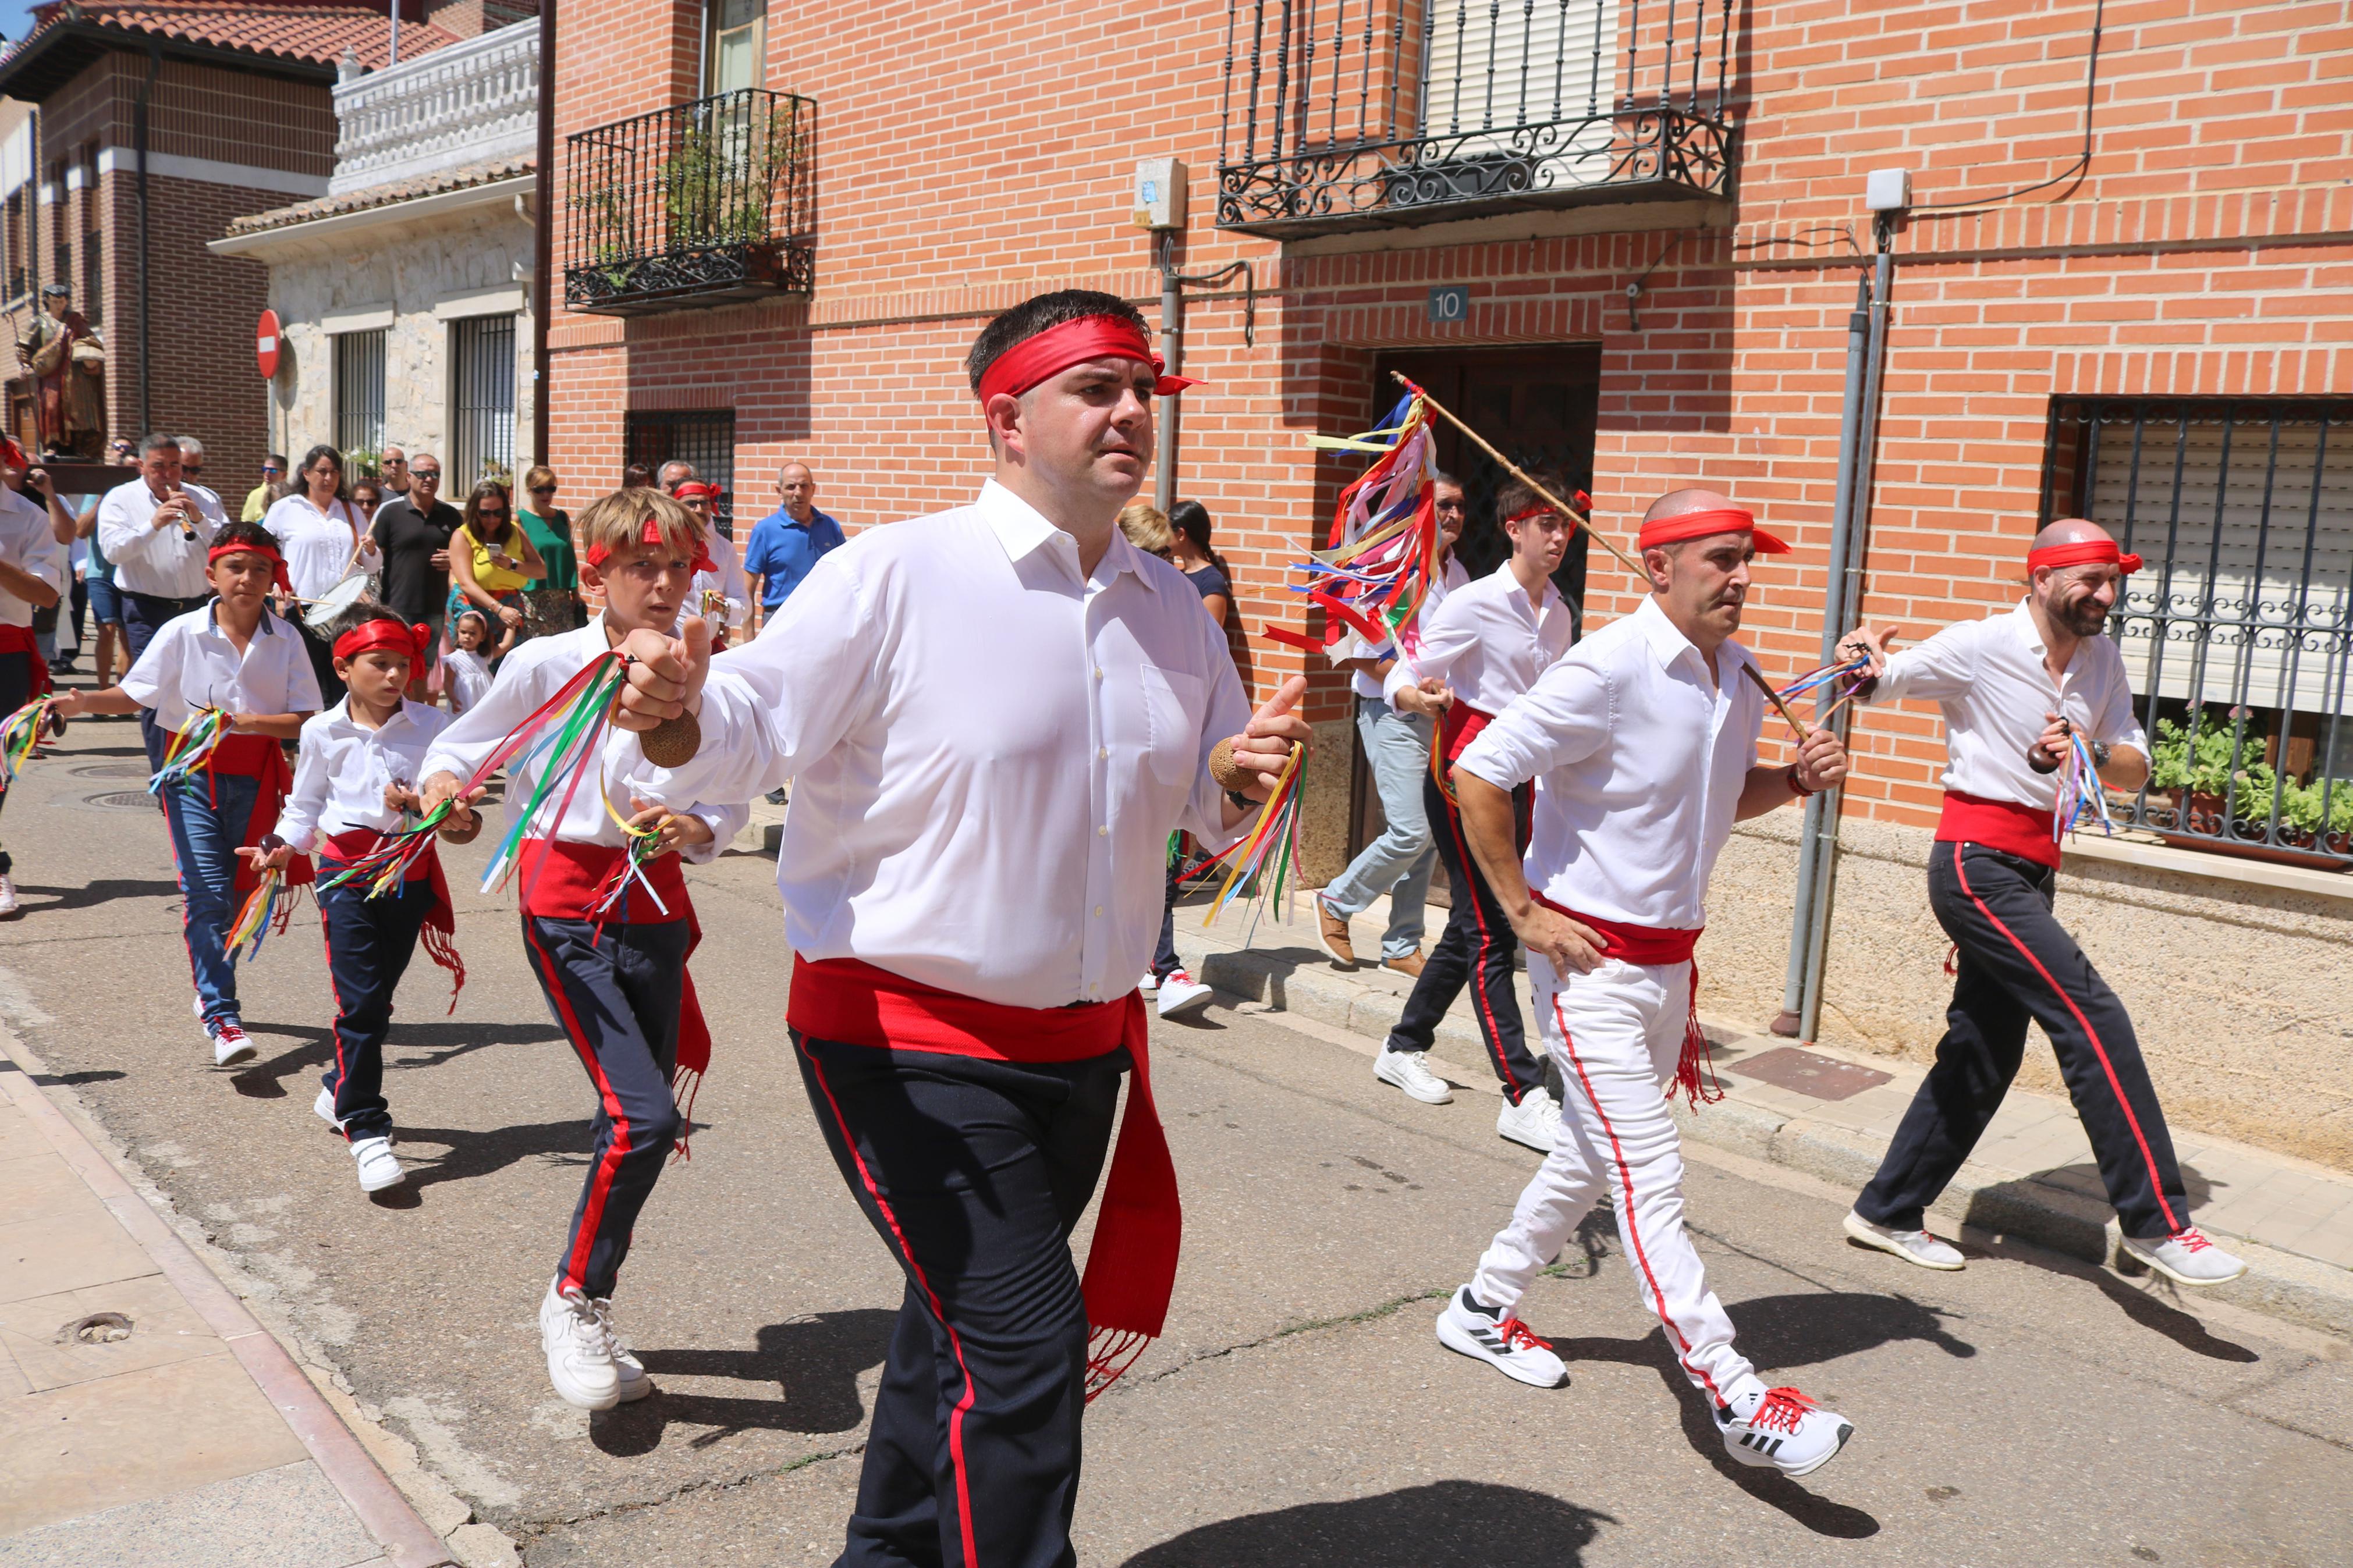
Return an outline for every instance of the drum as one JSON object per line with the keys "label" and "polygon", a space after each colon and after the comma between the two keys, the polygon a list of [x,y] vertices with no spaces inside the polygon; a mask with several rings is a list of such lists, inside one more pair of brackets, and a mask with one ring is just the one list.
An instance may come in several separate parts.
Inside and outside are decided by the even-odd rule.
{"label": "drum", "polygon": [[343,579],[319,598],[304,601],[303,622],[312,633],[323,636],[328,633],[333,623],[365,597],[369,580],[365,574],[355,574]]}

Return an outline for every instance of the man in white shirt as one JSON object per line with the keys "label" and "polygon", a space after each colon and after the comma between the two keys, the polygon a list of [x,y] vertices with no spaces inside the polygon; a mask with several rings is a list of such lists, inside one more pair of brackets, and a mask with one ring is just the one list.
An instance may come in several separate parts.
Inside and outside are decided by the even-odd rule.
{"label": "man in white shirt", "polygon": [[[16,489],[0,484],[0,718],[51,690],[51,675],[32,627],[37,609],[56,607],[64,584],[63,553],[55,543],[49,514]],[[21,914],[9,851],[0,847],[0,920]],[[22,458],[12,441],[5,447],[10,459]]]}
{"label": "man in white shirt", "polygon": [[[1423,713],[1398,711],[1384,698],[1384,679],[1399,658],[1395,643],[1376,648],[1353,633],[1339,647],[1338,662],[1350,670],[1356,726],[1386,820],[1383,833],[1365,847],[1342,874],[1315,895],[1320,941],[1336,961],[1352,968],[1357,962],[1347,921],[1386,893],[1390,901],[1388,924],[1382,940],[1380,966],[1417,978],[1422,973],[1426,893],[1437,854],[1422,795],[1429,775],[1431,719]],[[1467,517],[1461,481],[1440,472],[1431,479],[1433,511],[1440,531],[1440,561],[1417,619],[1432,619],[1448,593],[1467,584],[1467,573],[1452,552]]]}
{"label": "man in white shirt", "polygon": [[[1531,686],[1574,641],[1577,614],[1551,582],[1576,524],[1524,481],[1513,480],[1498,492],[1497,510],[1514,550],[1494,573],[1450,593],[1436,613],[1422,617],[1417,645],[1385,675],[1384,690],[1398,710],[1438,721],[1440,764],[1451,764],[1488,722]],[[1452,1089],[1426,1065],[1437,1027],[1467,983],[1472,989],[1475,1018],[1504,1093],[1497,1135],[1547,1152],[1557,1133],[1560,1109],[1544,1082],[1543,1068],[1529,1051],[1515,985],[1515,944],[1508,923],[1462,841],[1455,801],[1427,759],[1421,778],[1424,804],[1452,890],[1451,915],[1375,1065],[1376,1076],[1425,1104],[1450,1102]],[[1524,828],[1532,785],[1514,794]]]}
{"label": "man in white shirt", "polygon": [[[1587,637],[1464,751],[1453,773],[1465,834],[1514,929],[1526,945],[1539,1029],[1567,1084],[1562,1136],[1466,1284],[1439,1318],[1440,1342],[1540,1387],[1567,1383],[1564,1363],[1516,1318],[1519,1299],[1607,1189],[1638,1284],[1686,1376],[1706,1395],[1732,1458],[1802,1476],[1828,1461],[1852,1435],[1851,1424],[1789,1388],[1768,1389],[1733,1347],[1733,1331],[1684,1227],[1679,1139],[1667,1100],[1679,1084],[1697,1098],[1706,1045],[1697,1030],[1693,950],[1704,923],[1708,877],[1733,825],[1835,784],[1846,774],[1845,751],[1828,731],[1812,731],[1788,767],[1756,765],[1765,697],[1744,669],[1755,661],[1736,641],[1755,553],[1788,550],[1720,493],[1690,488],[1664,494],[1647,511],[1638,544],[1652,592],[1637,611]],[[1509,791],[1541,775],[1524,868]]]}
{"label": "man in white shirt", "polygon": [[[99,547],[112,566],[126,644],[133,662],[142,656],[151,638],[168,621],[203,607],[212,596],[206,579],[207,552],[216,532],[228,521],[210,490],[184,482],[179,441],[169,435],[151,434],[142,439],[136,451],[140,478],[109,490],[100,503],[96,530]],[[152,768],[161,768],[164,740],[151,710],[140,710],[142,733]]]}
{"label": "man in white shirt", "polygon": [[2028,553],[2028,596],[2007,614],[1948,627],[1915,648],[1887,654],[1888,632],[1860,629],[1841,641],[1841,655],[1873,658],[1870,701],[1934,699],[1945,716],[1948,748],[1945,805],[1929,866],[1930,907],[1957,949],[1958,963],[1947,1034],[1876,1173],[1844,1224],[1852,1239],[1930,1268],[1959,1269],[1963,1255],[1923,1229],[1925,1215],[1981,1137],[2021,1065],[2030,1017],[2049,1037],[2121,1225],[2123,1248],[2176,1283],[2200,1287],[2239,1277],[2246,1266],[2194,1228],[2168,1129],[2126,1010],[2052,912],[2060,851],[2054,805],[2079,738],[2099,775],[2081,785],[2137,792],[2148,778],[2147,741],[2134,715],[2122,653],[2103,628],[2138,556],[2126,556],[2097,523],[2063,518],[2041,531]]}
{"label": "man in white shirt", "polygon": [[714,648],[725,647],[733,629],[743,623],[749,600],[748,585],[734,542],[716,527],[716,511],[723,492],[718,484],[689,479],[679,483],[671,493],[702,521],[711,567],[696,572],[688,609],[691,614],[702,615],[704,595],[716,593],[723,603],[704,618],[712,624]]}
{"label": "man in white shirt", "polygon": [[[879,1392],[843,1564],[1070,1563],[1082,1402],[1162,1329],[1180,1232],[1175,1179],[1150,1094],[1141,974],[1158,935],[1167,835],[1183,826],[1214,848],[1236,840],[1307,728],[1290,712],[1305,683],[1294,677],[1253,717],[1222,635],[1183,575],[1121,537],[1114,519],[1152,468],[1154,400],[1191,384],[1159,374],[1140,315],[1116,296],[1067,289],[1019,304],[984,327],[965,363],[997,461],[973,505],[870,531],[824,557],[762,637],[713,660],[700,696],[701,755],[649,780],[652,794],[744,801],[797,775],[778,868],[794,963],[788,1018],[812,1104],[845,1180],[909,1282]],[[641,637],[618,722],[638,728],[694,703],[695,659],[664,638]],[[1067,1241],[1103,1168],[1122,1075],[1135,1074],[1083,1282]],[[1232,795],[1208,771],[1212,747],[1230,738],[1249,784]]]}

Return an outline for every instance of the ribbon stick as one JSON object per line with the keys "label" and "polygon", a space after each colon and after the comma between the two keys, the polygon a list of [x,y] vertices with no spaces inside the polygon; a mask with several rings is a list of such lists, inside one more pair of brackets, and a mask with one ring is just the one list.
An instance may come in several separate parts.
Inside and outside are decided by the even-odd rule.
{"label": "ribbon stick", "polygon": [[209,707],[197,710],[176,730],[168,745],[164,765],[152,776],[147,792],[156,795],[168,785],[186,783],[206,768],[222,736],[227,731],[227,713]]}
{"label": "ribbon stick", "polygon": [[665,918],[670,913],[642,868],[647,861],[657,857],[653,849],[670,818],[668,813],[656,826],[640,827],[632,824],[617,811],[600,780],[600,796],[610,818],[625,837],[628,851],[607,876],[586,912],[590,921],[600,924],[620,908],[632,885],[641,888]]}
{"label": "ribbon stick", "polygon": [[233,964],[241,957],[249,963],[258,958],[266,935],[286,931],[300,889],[286,885],[282,869],[273,867],[262,868],[256,885],[240,908],[223,942],[227,956]]}
{"label": "ribbon stick", "polygon": [[1262,808],[1253,832],[1244,839],[1205,862],[1182,879],[1188,881],[1205,878],[1213,868],[1223,866],[1227,874],[1202,924],[1211,925],[1241,889],[1249,888],[1255,905],[1244,938],[1246,946],[1254,935],[1258,917],[1272,903],[1279,921],[1288,920],[1287,897],[1303,875],[1296,858],[1303,798],[1300,784],[1304,749],[1294,744],[1272,794]]}
{"label": "ribbon stick", "polygon": [[536,763],[539,768],[533,791],[486,867],[481,890],[492,891],[510,875],[519,858],[521,845],[542,817],[559,783],[564,788],[550,822],[562,819],[589,761],[596,756],[609,723],[612,704],[626,677],[626,656],[609,651],[592,660],[506,736],[466,783],[461,793],[470,793],[504,766],[517,776]]}
{"label": "ribbon stick", "polygon": [[364,896],[374,900],[398,891],[406,880],[410,868],[432,845],[434,835],[450,813],[452,803],[445,801],[424,816],[416,826],[379,836],[375,847],[319,879],[318,886],[321,891],[360,883],[366,884]]}
{"label": "ribbon stick", "polygon": [[0,798],[16,778],[39,742],[52,731],[54,698],[43,697],[25,704],[0,721]]}
{"label": "ribbon stick", "polygon": [[1324,546],[1293,567],[1307,575],[1307,584],[1294,590],[1326,613],[1325,632],[1321,645],[1305,634],[1268,626],[1270,639],[1319,653],[1352,631],[1376,651],[1408,639],[1437,569],[1440,539],[1432,488],[1433,441],[1427,401],[1417,388],[1410,388],[1375,430],[1349,437],[1309,437],[1309,444],[1321,449],[1370,454],[1377,461],[1342,490]]}
{"label": "ribbon stick", "polygon": [[2053,816],[2052,837],[2055,844],[2063,835],[2085,826],[2098,826],[2105,836],[2113,836],[2116,827],[2089,745],[2070,725],[2068,731],[2069,750],[2062,768],[2062,775]]}

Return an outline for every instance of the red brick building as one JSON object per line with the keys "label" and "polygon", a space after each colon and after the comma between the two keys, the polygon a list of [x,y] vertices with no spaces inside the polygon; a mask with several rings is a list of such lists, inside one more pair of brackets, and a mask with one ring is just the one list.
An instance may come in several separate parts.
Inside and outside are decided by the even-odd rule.
{"label": "red brick building", "polygon": [[[625,456],[694,438],[726,452],[746,516],[767,510],[779,460],[810,461],[827,509],[860,526],[945,506],[972,491],[987,457],[957,360],[988,311],[1050,286],[1103,287],[1159,309],[1154,236],[1131,225],[1139,159],[1181,159],[1190,206],[1173,258],[1189,275],[1250,269],[1187,298],[1183,368],[1210,384],[1185,399],[1177,487],[1217,518],[1248,627],[1297,617],[1283,569],[1322,527],[1348,466],[1311,455],[1303,436],[1365,427],[1405,368],[1516,455],[1540,457],[1593,491],[1599,525],[1622,540],[1659,489],[1704,479],[1752,504],[1799,552],[1763,569],[1750,638],[1775,670],[1815,662],[1838,471],[1849,319],[1876,238],[1865,177],[1904,170],[1910,193],[1883,236],[1895,265],[1862,562],[1867,612],[1920,635],[2014,598],[2024,542],[2042,517],[2082,510],[2110,522],[2152,561],[2117,626],[2152,718],[2242,710],[2218,806],[2160,792],[2133,808],[2140,824],[2348,858],[2353,841],[2298,827],[2314,787],[2332,810],[2353,771],[2346,669],[2353,647],[2353,39],[2341,8],[2214,0],[2070,0],[2042,7],[1766,0],[1748,5],[1608,0],[1343,0],[1322,7],[1197,1],[1125,12],[992,2],[956,9],[592,0],[563,13],[555,68],[563,309],[551,321],[552,459],[576,488],[616,479]],[[1915,881],[1943,752],[1932,710],[1863,717],[1825,1037],[1916,1052],[1936,1030],[1936,935]],[[2353,933],[2328,872],[2103,844],[2086,873],[2123,904],[2176,897],[2183,919],[2215,932],[2262,902],[2260,953],[2168,928],[2105,966],[2227,970],[2237,993],[2296,1017],[2316,964],[2343,972]],[[2352,1040],[2316,1027],[2296,1066],[2190,1066],[2189,1117],[2341,1159],[2353,1158]],[[721,144],[712,110],[675,107],[725,87],[797,95],[746,101],[780,163],[759,245],[714,245],[708,214],[685,224],[647,148]],[[1738,962],[1708,965],[1710,1001],[1759,1023],[1774,1014],[1788,921],[1788,831],[1762,829],[1727,854],[1717,922]],[[1325,723],[1311,870],[1335,869],[1352,837],[1344,684],[1314,670],[1314,717]],[[2224,994],[2170,984],[2180,1044],[2226,1030]],[[1634,585],[1597,551],[1578,582],[1593,617],[1623,613]],[[2249,1079],[2286,1070],[2306,1110],[2247,1114]],[[1238,655],[1261,685],[1299,659],[1253,635]],[[1887,967],[1885,946],[1931,971],[1927,984],[1860,984]],[[1876,937],[1842,914],[1878,899],[1890,923]]]}

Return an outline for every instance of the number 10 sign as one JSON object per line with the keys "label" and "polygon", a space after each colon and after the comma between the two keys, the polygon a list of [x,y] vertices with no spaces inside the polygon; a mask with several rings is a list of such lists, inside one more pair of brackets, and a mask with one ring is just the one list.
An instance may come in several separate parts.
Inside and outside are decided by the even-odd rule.
{"label": "number 10 sign", "polygon": [[1470,293],[1468,286],[1450,285],[1430,288],[1428,296],[1428,320],[1432,324],[1461,323],[1467,320]]}

